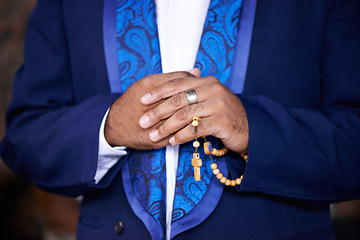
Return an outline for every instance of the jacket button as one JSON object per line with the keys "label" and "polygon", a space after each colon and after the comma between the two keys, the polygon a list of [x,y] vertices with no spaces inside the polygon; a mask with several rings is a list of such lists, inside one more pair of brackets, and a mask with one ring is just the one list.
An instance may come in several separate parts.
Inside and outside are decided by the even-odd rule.
{"label": "jacket button", "polygon": [[123,222],[121,221],[115,221],[113,227],[115,233],[117,234],[121,234],[121,233],[123,230]]}

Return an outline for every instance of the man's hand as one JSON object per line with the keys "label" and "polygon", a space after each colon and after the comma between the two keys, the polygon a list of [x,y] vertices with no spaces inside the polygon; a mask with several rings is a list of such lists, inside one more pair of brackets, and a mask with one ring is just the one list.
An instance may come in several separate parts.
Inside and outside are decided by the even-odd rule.
{"label": "man's hand", "polygon": [[182,79],[182,78],[195,77],[189,72],[174,72],[174,73],[150,75],[136,82],[128,88],[126,92],[119,97],[111,106],[105,125],[105,137],[108,143],[113,146],[126,146],[131,148],[143,150],[160,148],[169,145],[169,140],[170,136],[165,137],[161,140],[154,142],[149,139],[149,132],[162,124],[163,120],[159,121],[150,128],[144,129],[139,126],[138,119],[147,112],[154,108],[164,100],[157,101],[156,103],[145,105],[140,102],[140,98],[148,92],[160,85],[171,80]]}
{"label": "man's hand", "polygon": [[[197,116],[201,118],[198,128],[197,137],[211,135],[221,139],[225,146],[235,152],[246,152],[248,147],[249,131],[247,118],[245,110],[239,98],[223,85],[214,77],[204,77],[202,78],[191,78],[175,79],[164,83],[156,87],[146,94],[141,100],[144,105],[151,107],[139,120],[139,124],[142,128],[151,130],[148,137],[155,142],[162,142],[169,139],[170,144],[175,145],[190,141],[195,138],[194,128],[191,124],[193,116]],[[189,106],[185,92],[185,90],[195,89],[199,103]]]}

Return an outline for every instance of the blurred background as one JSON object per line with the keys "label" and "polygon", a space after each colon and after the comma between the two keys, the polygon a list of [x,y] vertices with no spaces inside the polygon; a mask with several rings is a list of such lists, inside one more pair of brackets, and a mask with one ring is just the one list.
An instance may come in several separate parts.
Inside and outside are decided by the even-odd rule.
{"label": "blurred background", "polygon": [[[76,223],[78,218],[79,202],[74,199],[46,193],[32,185],[19,181],[15,176],[4,164],[0,157],[0,240],[70,240],[75,239]],[[23,46],[27,20],[32,10],[36,3],[36,0],[0,0],[0,140],[5,136],[5,113],[10,101],[12,89],[12,80],[17,69],[21,64],[23,60]]]}
{"label": "blurred background", "polygon": [[[8,169],[0,157],[0,239],[5,240],[70,240],[75,239],[76,223],[78,218],[79,202],[75,199],[47,193],[30,184],[19,181],[13,173]],[[27,20],[32,10],[36,3],[36,0],[0,0],[0,140],[5,134],[5,113],[11,98],[12,86],[12,82],[15,72],[22,62],[23,46]],[[360,240],[360,199],[336,204],[331,206],[333,221],[337,240]]]}

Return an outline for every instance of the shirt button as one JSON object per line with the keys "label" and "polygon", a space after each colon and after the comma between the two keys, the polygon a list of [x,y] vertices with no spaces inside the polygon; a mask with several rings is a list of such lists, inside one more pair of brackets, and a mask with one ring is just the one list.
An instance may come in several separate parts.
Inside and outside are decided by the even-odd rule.
{"label": "shirt button", "polygon": [[123,230],[123,222],[121,221],[115,221],[113,227],[115,233],[117,234],[121,234],[121,233]]}

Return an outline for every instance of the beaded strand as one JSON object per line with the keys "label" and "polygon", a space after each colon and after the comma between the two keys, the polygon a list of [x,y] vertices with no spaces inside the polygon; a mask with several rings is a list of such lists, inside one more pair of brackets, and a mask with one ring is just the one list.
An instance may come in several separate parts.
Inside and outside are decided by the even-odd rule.
{"label": "beaded strand", "polygon": [[[211,167],[212,171],[213,169],[213,174],[219,179],[221,183],[223,183],[227,186],[233,186],[240,185],[242,181],[243,177],[243,175],[242,175],[234,180],[227,179],[227,178],[223,176],[223,175],[218,168],[216,162],[215,164],[211,155],[217,156],[221,156],[225,155],[228,151],[228,148],[224,147],[220,150],[218,150],[214,148],[212,148],[212,144],[204,138],[205,140],[204,146],[204,150],[205,154],[209,155],[210,158],[212,162]],[[247,161],[249,155],[245,154],[240,154],[240,155],[243,159]]]}
{"label": "beaded strand", "polygon": [[201,173],[200,168],[202,165],[202,161],[198,152],[198,148],[200,145],[199,141],[197,139],[197,128],[199,124],[200,118],[196,116],[193,117],[192,125],[194,128],[195,137],[195,141],[193,143],[194,149],[195,147],[195,153],[194,151],[192,161],[192,165],[194,168],[194,177],[195,181],[200,181],[201,179]]}
{"label": "beaded strand", "polygon": [[[211,142],[207,141],[206,137],[202,137],[205,139],[204,146],[204,150],[205,154],[209,155],[210,158],[212,162],[211,167],[212,171],[213,169],[213,174],[219,179],[221,183],[223,183],[227,186],[233,186],[240,185],[242,181],[243,177],[243,175],[242,175],[234,180],[229,179],[225,178],[218,168],[216,163],[213,160],[212,155],[219,157],[224,155],[228,152],[228,148],[224,146],[223,148],[219,150],[215,148],[213,148]],[[194,167],[195,180],[198,181],[200,180],[200,174],[195,172],[195,168],[198,167],[202,166],[201,160],[199,157],[198,148],[200,145],[199,141],[197,139],[197,128],[199,124],[200,118],[196,116],[193,117],[192,125],[194,128],[195,136],[195,140],[193,143],[195,150],[194,156],[192,160],[192,164]],[[248,157],[248,155],[243,153],[239,155],[246,161],[247,161]]]}

